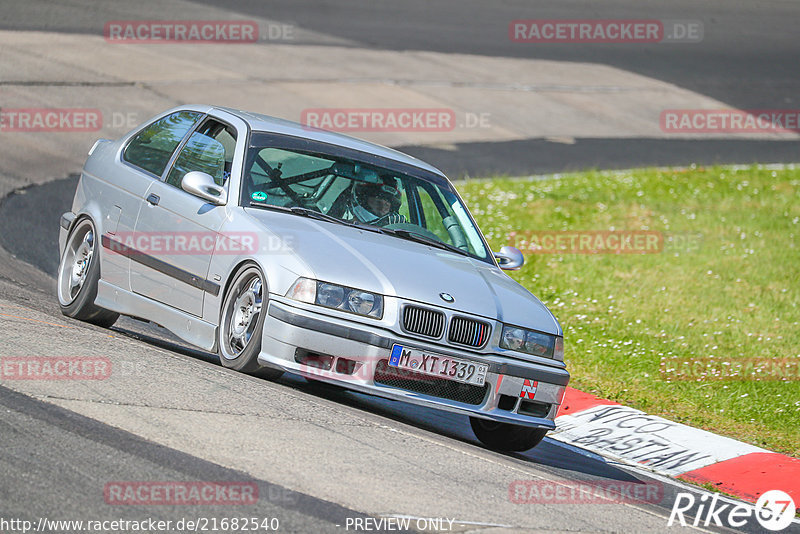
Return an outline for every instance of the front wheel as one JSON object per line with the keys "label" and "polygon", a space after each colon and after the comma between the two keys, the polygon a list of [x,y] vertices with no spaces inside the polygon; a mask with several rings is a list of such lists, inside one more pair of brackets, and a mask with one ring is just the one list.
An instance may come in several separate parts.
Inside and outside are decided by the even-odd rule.
{"label": "front wheel", "polygon": [[533,448],[539,444],[547,433],[546,429],[528,427],[492,421],[475,417],[470,417],[471,427],[478,440],[491,449],[510,452],[522,452]]}
{"label": "front wheel", "polygon": [[102,308],[94,304],[97,294],[97,286],[100,274],[97,234],[93,222],[87,217],[77,222],[70,232],[59,264],[57,280],[57,294],[62,313],[67,316],[103,327],[110,327],[118,319],[119,314]]}
{"label": "front wheel", "polygon": [[218,344],[220,360],[223,366],[245,373],[256,374],[268,378],[278,378],[283,371],[262,367],[257,360],[261,349],[262,333],[268,299],[264,277],[259,268],[253,265],[242,267],[235,275],[224,298],[218,331]]}

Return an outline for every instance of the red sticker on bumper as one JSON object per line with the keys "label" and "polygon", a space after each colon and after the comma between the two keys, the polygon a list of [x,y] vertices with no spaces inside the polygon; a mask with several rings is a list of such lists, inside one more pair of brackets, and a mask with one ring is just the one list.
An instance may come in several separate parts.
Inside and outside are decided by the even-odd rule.
{"label": "red sticker on bumper", "polygon": [[535,393],[538,386],[538,381],[528,380],[530,379],[525,379],[523,383],[521,391],[519,395],[521,398],[534,399]]}

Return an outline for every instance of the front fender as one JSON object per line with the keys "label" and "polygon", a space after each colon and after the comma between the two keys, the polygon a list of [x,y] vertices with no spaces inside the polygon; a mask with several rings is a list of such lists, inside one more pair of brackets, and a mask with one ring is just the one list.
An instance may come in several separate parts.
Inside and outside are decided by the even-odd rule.
{"label": "front fender", "polygon": [[243,246],[244,250],[240,252],[233,252],[237,247],[223,247],[228,250],[219,251],[219,247],[212,256],[207,277],[209,281],[220,286],[220,292],[216,295],[206,293],[203,306],[203,320],[218,325],[220,311],[226,288],[231,278],[241,265],[247,262],[255,263],[261,270],[265,277],[269,293],[284,295],[295,281],[302,276],[314,278],[315,274],[308,265],[299,258],[289,246],[284,243],[274,234],[262,226],[240,221],[236,221],[237,217],[233,216],[223,227],[220,232],[222,240],[231,239],[239,239],[243,236],[255,237],[252,246]]}

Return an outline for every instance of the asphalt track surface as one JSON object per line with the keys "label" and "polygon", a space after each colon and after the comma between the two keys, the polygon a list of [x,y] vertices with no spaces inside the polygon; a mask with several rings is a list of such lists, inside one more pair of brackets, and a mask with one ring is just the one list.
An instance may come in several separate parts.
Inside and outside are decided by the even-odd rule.
{"label": "asphalt track surface", "polygon": [[[239,12],[264,16],[355,41],[365,47],[393,50],[419,50],[606,64],[690,89],[741,109],[796,108],[800,102],[800,48],[796,43],[800,6],[791,0],[759,2],[738,0],[635,2],[616,0],[599,2],[523,0],[488,2],[478,0],[435,2],[420,0],[404,2],[362,0],[346,2],[303,0],[286,0],[270,3],[267,16],[259,0],[236,0],[230,4]],[[435,164],[452,176],[481,176],[492,173],[514,176],[596,168],[629,168],[643,166],[797,161],[800,153],[797,141],[757,142],[732,140],[610,139],[576,139],[574,144],[561,145],[541,140],[495,143],[464,143],[448,151],[404,146],[405,151]],[[519,19],[595,19],[615,19],[697,20],[703,22],[704,38],[701,45],[615,44],[605,47],[574,44],[537,44],[533,47],[508,40],[508,21]]]}
{"label": "asphalt track surface", "polygon": [[[144,509],[106,505],[99,489],[110,480],[191,481],[243,481],[258,485],[260,497],[257,506],[247,508],[247,517],[280,518],[282,532],[341,532],[347,520],[387,511],[413,515],[413,510],[388,501],[382,510],[355,510],[289,487],[267,477],[258,477],[152,441],[48,402],[67,397],[60,395],[27,396],[0,385],[0,409],[5,413],[0,421],[2,486],[0,490],[0,517],[25,518],[36,523],[39,517],[54,519],[150,519],[176,522],[184,517],[232,518],[231,510],[223,506],[204,506],[200,513],[195,506],[148,507]],[[548,440],[528,453],[505,455],[485,450],[473,437],[466,418],[342,391],[288,375],[276,382],[248,376],[249,391],[266,390],[302,395],[301,402],[324,403],[330,411],[354,410],[358,417],[372,419],[390,432],[401,431],[424,438],[433,435],[457,452],[469,454],[471,462],[506,465],[545,480],[578,480],[598,483],[665,484],[663,498],[658,502],[632,505],[657,519],[664,526],[677,493],[687,488],[627,467],[607,462]],[[181,359],[192,373],[219,366],[216,355],[193,349],[159,327],[122,317],[112,329],[113,334],[134,342],[148,360],[148,352],[158,349]],[[17,229],[28,214],[45,205],[49,215],[67,210],[78,177],[69,177],[13,195],[0,204],[0,228]],[[57,267],[57,228],[50,216],[31,220],[27,235],[36,236],[28,250],[19,250],[18,260],[35,265],[52,277]],[[574,525],[577,531],[659,531],[633,517],[630,505],[591,505],[582,513],[586,520]],[[45,314],[46,320],[85,329],[88,343],[102,330],[60,317],[50,288],[18,288],[8,291],[9,281],[0,273],[0,295]],[[531,525],[496,520],[488,507],[460,520],[506,525],[509,532],[526,530]],[[375,479],[386,485],[401,473],[386,473],[375,465]],[[39,336],[44,347],[61,342],[34,328],[29,336]],[[12,232],[3,232],[0,244],[7,249],[13,247]],[[493,531],[485,526],[466,526],[464,531]],[[531,514],[541,514],[547,504],[529,508]],[[549,530],[538,523],[530,531]],[[224,370],[232,379],[241,375]],[[416,483],[427,484],[423,477]],[[302,466],[302,456],[295,461]],[[441,495],[443,502],[451,496]]]}
{"label": "asphalt track surface", "polygon": [[[258,16],[290,24],[357,43],[358,47],[392,50],[420,50],[508,57],[523,57],[608,64],[685,87],[743,109],[792,107],[798,105],[800,82],[796,68],[800,55],[796,40],[800,6],[792,0],[710,0],[703,2],[688,0],[633,2],[629,0],[608,0],[601,3],[588,0],[552,2],[541,0],[509,0],[501,2],[488,2],[477,0],[449,0],[434,2],[423,0],[394,1],[388,0],[271,0],[231,0],[221,3],[208,0],[198,0],[192,3],[220,7],[243,16]],[[583,46],[579,44],[538,44],[534,47],[512,42],[508,38],[508,23],[517,19],[615,19],[697,20],[703,22],[704,34],[700,47],[684,44],[615,44],[611,46]],[[55,2],[33,0],[26,2],[2,2],[6,16],[0,23],[0,29],[100,33],[107,20],[160,18],[154,5],[146,2],[128,3],[123,8],[114,3],[97,3],[90,0]],[[162,13],[170,13],[170,3],[165,3]]]}
{"label": "asphalt track surface", "polygon": [[[635,2],[629,0],[577,1],[512,0],[500,2],[448,0],[439,1],[307,0],[231,0],[224,3],[202,0],[184,4],[220,7],[242,17],[262,17],[344,40],[355,47],[397,51],[413,50],[604,64],[666,82],[713,98],[730,107],[741,109],[797,109],[800,105],[800,48],[796,43],[800,6],[795,0],[713,0],[698,2],[691,0]],[[431,162],[452,176],[521,175],[599,168],[630,168],[639,166],[738,163],[787,163],[799,160],[797,140],[754,141],[745,139],[595,138],[577,135],[567,144],[538,139],[496,142],[460,143],[445,150],[421,146],[405,146],[401,149]],[[569,43],[529,45],[508,40],[509,22],[518,19],[617,19],[699,20],[704,29],[701,43],[626,43],[595,45]],[[0,29],[101,34],[106,20],[169,18],[186,12],[181,2],[100,3],[89,0],[63,1],[0,1]],[[403,73],[413,79],[413,72]]]}
{"label": "asphalt track surface", "polygon": [[[110,516],[108,509],[99,514],[96,480],[106,480],[111,472],[120,480],[187,481],[228,481],[257,485],[259,498],[247,514],[262,518],[279,518],[282,529],[294,532],[337,532],[347,517],[364,518],[363,514],[253,477],[152,443],[131,434],[55,406],[0,387],[0,404],[5,414],[0,422],[4,446],[0,455],[0,463],[4,468],[4,483],[0,491],[3,518],[23,518],[37,522],[39,517],[55,519],[70,518],[91,518],[139,520],[141,515],[135,508],[117,507]],[[196,511],[187,506],[169,506],[146,514],[154,520],[178,522],[181,518],[196,516]],[[205,517],[229,517],[226,505],[215,505],[202,510]],[[56,452],[67,461],[61,463],[53,460]]]}
{"label": "asphalt track surface", "polygon": [[[244,15],[262,16],[354,41],[358,46],[391,50],[422,50],[605,63],[685,87],[740,108],[797,108],[800,91],[800,48],[796,43],[800,6],[797,2],[678,1],[674,2],[478,2],[474,1],[346,2],[276,1],[267,3],[254,1],[228,1],[226,8]],[[345,519],[385,513],[416,513],[401,494],[381,509],[340,504],[354,499],[316,498],[313,490],[294,490],[278,472],[255,474],[205,458],[209,456],[199,442],[196,454],[123,429],[124,425],[86,416],[58,405],[55,396],[22,394],[0,384],[0,518],[143,518],[175,519],[199,514],[196,509],[173,507],[109,507],[97,493],[108,480],[241,480],[256,483],[263,498],[246,515],[281,518],[281,532],[342,532]],[[498,465],[548,480],[563,479],[649,483],[652,479],[644,472],[616,465],[548,441],[526,454],[502,455],[480,447],[464,418],[349,393],[289,377],[273,382],[222,371],[215,356],[189,347],[158,327],[123,317],[111,332],[143,356],[156,352],[168,354],[191,373],[222,372],[222,381],[243,380],[244,392],[286,396],[286,405],[299,411],[304,402],[319,405],[332,414],[362,419],[381,428],[372,448],[391,447],[389,437],[399,432],[415,443],[422,439],[452,452],[454,467],[461,461],[477,470]],[[574,145],[532,140],[462,144],[448,150],[422,146],[407,147],[407,151],[434,163],[452,175],[479,175],[490,172],[514,175],[582,169],[701,163],[793,162],[798,160],[798,141],[631,139],[575,139]],[[76,181],[74,176],[21,190],[0,201],[0,244],[21,266],[22,276],[0,271],[0,297],[68,327],[89,344],[103,343],[103,331],[61,317],[53,295],[58,216],[69,207]],[[507,41],[508,20],[527,18],[618,18],[702,19],[706,28],[703,46],[687,50],[686,45],[583,47],[560,45],[528,47]],[[155,17],[151,7],[99,5],[86,1],[48,3],[32,2],[2,3],[0,28],[96,33],[106,19]],[[662,502],[629,506],[597,505],[563,513],[572,527],[558,526],[556,530],[597,531],[657,531],[653,524],[664,526],[676,493],[686,488],[667,483]],[[16,338],[8,336],[15,323],[0,318],[0,340],[7,349],[12,339],[40,339],[42,347],[52,347],[68,340],[34,324]],[[463,526],[463,530],[549,530],[534,518],[562,514],[557,504],[528,509],[533,527],[523,521],[506,526]],[[484,506],[461,520],[496,523],[489,499],[473,500]],[[373,476],[387,485],[407,474],[386,472],[376,464]],[[231,517],[229,509],[207,506],[201,513],[207,517]],[[306,473],[311,488],[326,479],[325,473]],[[42,272],[44,277],[24,277],[26,268]],[[443,504],[459,496],[441,495]],[[340,480],[343,494],[351,481]]]}

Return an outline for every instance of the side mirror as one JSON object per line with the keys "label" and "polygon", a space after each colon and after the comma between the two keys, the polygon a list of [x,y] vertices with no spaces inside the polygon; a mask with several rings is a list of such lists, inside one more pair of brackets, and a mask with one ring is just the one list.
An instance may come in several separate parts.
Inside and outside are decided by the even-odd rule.
{"label": "side mirror", "polygon": [[185,174],[181,182],[181,186],[183,190],[188,192],[215,205],[224,205],[227,201],[227,195],[225,189],[215,183],[213,179],[209,174],[199,171],[192,171]]}
{"label": "side mirror", "polygon": [[498,263],[499,267],[504,270],[517,270],[521,268],[524,263],[524,257],[520,250],[511,246],[503,246],[499,252],[492,252]]}

